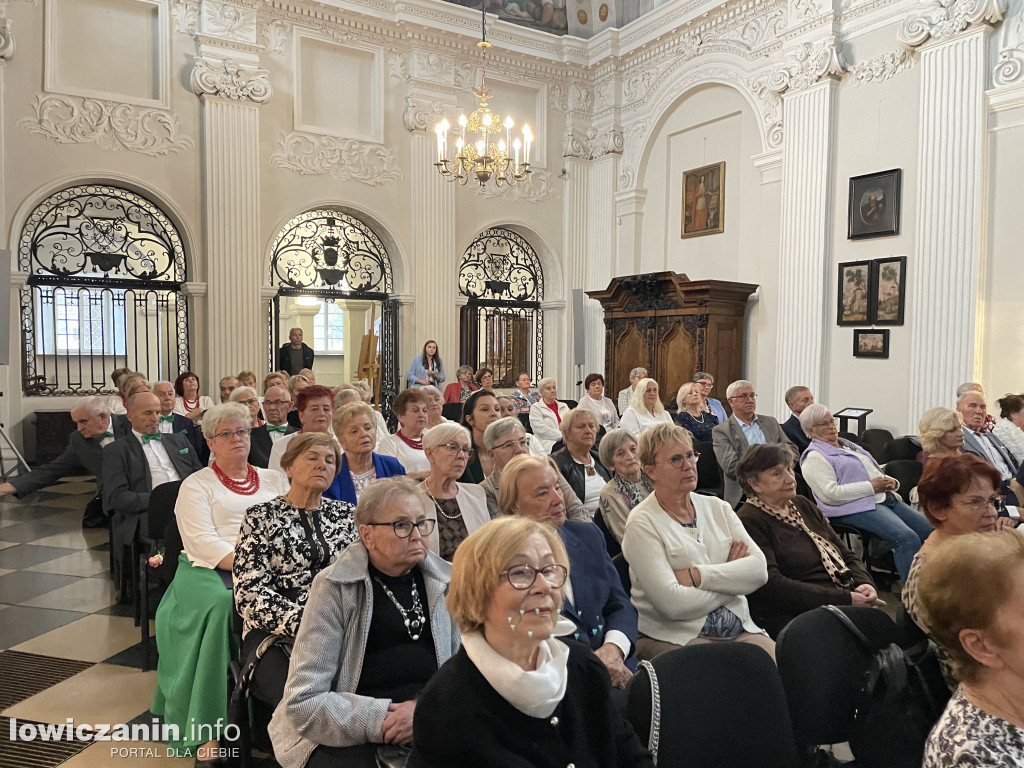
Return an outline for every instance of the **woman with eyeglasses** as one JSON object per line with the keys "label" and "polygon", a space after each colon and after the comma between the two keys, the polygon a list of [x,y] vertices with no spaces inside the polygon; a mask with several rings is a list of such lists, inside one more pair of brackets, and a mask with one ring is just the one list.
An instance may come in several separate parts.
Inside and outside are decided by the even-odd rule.
{"label": "woman with eyeglasses", "polygon": [[639,441],[639,459],[655,490],[632,510],[626,524],[621,546],[632,578],[632,600],[639,613],[638,655],[645,660],[679,647],[694,644],[728,641],[747,642],[757,645],[774,657],[774,643],[751,617],[746,596],[766,583],[768,577],[765,557],[729,505],[721,499],[694,493],[697,485],[697,458],[688,432],[677,424],[656,425],[642,434]]}
{"label": "woman with eyeglasses", "polygon": [[714,414],[719,424],[725,423],[727,416],[723,405],[720,400],[710,397],[710,394],[714,387],[714,378],[710,373],[699,371],[692,376],[692,382],[699,386],[702,399],[702,410]]}
{"label": "woman with eyeglasses", "polygon": [[414,748],[408,764],[411,768],[476,768],[480,766],[591,766],[598,768],[653,766],[651,758],[612,703],[607,674],[584,644],[557,640],[576,631],[572,623],[559,618],[559,610],[565,603],[573,569],[566,548],[551,527],[521,516],[492,521],[464,541],[454,560],[447,606],[463,631],[463,648],[443,666],[419,696],[414,725]]}
{"label": "woman with eyeglasses", "polygon": [[804,478],[810,487],[819,508],[831,522],[837,522],[864,530],[879,536],[892,546],[895,564],[901,580],[906,581],[914,556],[933,529],[925,516],[909,507],[895,493],[900,486],[897,480],[885,474],[870,453],[850,441],[839,438],[834,419],[827,406],[816,403],[806,407],[799,416],[801,427],[812,442],[802,456],[801,467]]}
{"label": "woman with eyeglasses", "polygon": [[324,493],[325,497],[356,504],[360,495],[377,479],[406,474],[405,468],[396,458],[375,453],[377,429],[374,409],[365,403],[354,402],[344,406],[335,413],[333,421],[334,432],[343,451],[338,471],[332,483]]}
{"label": "woman with eyeglasses", "polygon": [[181,740],[169,746],[193,752],[198,768],[211,768],[215,763],[217,741],[199,743],[191,723],[214,723],[227,716],[227,683],[225,671],[234,656],[232,578],[235,546],[246,508],[280,497],[287,491],[287,481],[278,471],[256,468],[248,463],[251,411],[240,403],[226,403],[213,406],[203,415],[202,428],[214,462],[182,481],[175,506],[175,515],[183,546],[175,575],[156,612],[156,638],[159,654],[157,681],[151,711],[163,716],[165,723],[177,725]]}
{"label": "woman with eyeglasses", "polygon": [[433,505],[431,516],[436,516],[438,524],[428,539],[430,550],[450,562],[457,548],[470,534],[489,520],[485,493],[479,484],[457,482],[464,472],[472,452],[469,432],[459,424],[447,423],[433,428],[424,435],[423,447],[430,469],[421,486]]}
{"label": "woman with eyeglasses", "polygon": [[373,483],[361,495],[354,514],[360,540],[349,545],[334,563],[314,580],[295,642],[282,703],[276,708],[269,730],[277,762],[284,768],[341,766],[356,768],[401,764],[414,735],[413,718],[419,694],[434,674],[460,647],[459,629],[446,610],[445,599],[452,567],[428,550],[427,540],[438,521],[423,512],[429,502],[411,479],[394,477]]}

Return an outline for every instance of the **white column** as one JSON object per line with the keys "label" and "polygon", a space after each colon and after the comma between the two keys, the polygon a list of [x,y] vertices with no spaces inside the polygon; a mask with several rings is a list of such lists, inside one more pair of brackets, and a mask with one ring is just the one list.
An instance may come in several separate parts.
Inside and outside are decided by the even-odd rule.
{"label": "white column", "polygon": [[[614,190],[617,182],[620,154],[607,154],[594,159],[590,167],[587,221],[589,235],[589,263],[585,288],[589,290],[604,289],[617,273],[613,271],[618,244]],[[587,369],[583,373],[600,372],[606,375],[604,312],[599,302],[588,297],[585,300]]]}
{"label": "white column", "polygon": [[[20,430],[14,430],[11,416],[13,404],[20,411],[21,383],[18,379],[19,367],[11,364],[20,357],[20,291],[13,283],[9,294],[10,304],[5,324],[8,330],[0,332],[8,334],[9,354],[8,364],[0,364],[0,392],[4,393],[0,400],[0,422],[8,426],[8,436],[20,443]],[[6,121],[4,112],[5,92],[5,71],[7,62],[13,58],[15,45],[11,29],[11,21],[3,13],[4,8],[0,8],[0,232],[7,233],[9,228],[6,213],[6,170],[5,131]],[[11,252],[11,264],[8,268],[12,270],[17,269],[17,252]],[[12,458],[5,445],[0,445],[5,461]],[[16,399],[18,403],[12,403],[12,398]],[[5,242],[0,247],[7,247]]]}
{"label": "white column", "polygon": [[612,268],[612,276],[628,276],[636,273],[639,257],[644,209],[648,191],[644,189],[634,189],[615,194],[615,219],[617,227],[615,258]]}
{"label": "white column", "polygon": [[830,78],[801,90],[787,92],[783,97],[784,140],[782,173],[779,294],[777,299],[779,332],[775,392],[780,393],[796,383],[808,386],[820,400],[827,401],[828,345],[832,296],[832,206],[834,198],[834,165],[836,82]]}
{"label": "white column", "polygon": [[[589,270],[594,261],[590,257],[588,207],[590,160],[567,156],[562,159],[566,170],[565,194],[563,202],[563,267],[564,298],[567,308],[563,332],[566,343],[564,358],[551,358],[545,347],[544,366],[544,375],[557,377],[562,396],[578,400],[582,393],[575,383],[588,373],[586,359],[576,360],[576,333],[587,334],[587,323],[581,318],[577,329],[572,292],[589,287]],[[557,299],[548,292],[544,298]],[[584,370],[577,369],[577,364],[584,366]]]}

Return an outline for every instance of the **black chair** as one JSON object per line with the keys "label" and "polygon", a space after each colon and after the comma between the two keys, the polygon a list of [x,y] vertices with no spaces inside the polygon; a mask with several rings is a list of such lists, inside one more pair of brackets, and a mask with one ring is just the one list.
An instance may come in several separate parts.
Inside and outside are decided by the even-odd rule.
{"label": "black chair", "polygon": [[136,571],[138,581],[135,591],[135,619],[137,627],[141,622],[141,618],[146,616],[142,604],[143,593],[147,572],[148,558],[157,553],[163,541],[164,533],[168,523],[174,516],[174,509],[181,483],[180,480],[156,486],[150,494],[149,508],[146,513],[148,536],[139,534],[136,538],[136,545],[132,561],[138,564]]}
{"label": "black chair", "polygon": [[790,716],[778,670],[765,650],[750,644],[735,641],[685,647],[659,655],[650,662],[642,662],[628,689],[628,718],[642,741],[646,741],[659,768],[722,768],[728,766],[756,766],[760,768],[794,768],[798,763]]}
{"label": "black chair", "polygon": [[724,491],[724,477],[714,452],[712,441],[695,441],[692,449],[700,454],[697,464],[698,479],[696,491],[707,495],[712,495],[722,498]]}
{"label": "black chair", "polygon": [[892,442],[894,437],[890,431],[885,429],[866,429],[860,434],[859,442],[875,459],[880,464],[886,462],[886,453],[885,449],[887,444]]}
{"label": "black chair", "polygon": [[852,433],[848,432],[841,431],[837,433],[839,438],[847,440],[861,446],[858,436]]}
{"label": "black chair", "polygon": [[885,464],[884,469],[886,474],[896,479],[899,483],[898,495],[909,504],[910,493],[917,485],[922,475],[924,468],[922,464],[914,459],[908,460],[891,460]]}
{"label": "black chair", "polygon": [[[887,590],[900,580],[890,543],[874,533],[851,525],[830,520],[830,524],[834,531],[855,554],[859,554],[874,582],[880,589]],[[859,542],[859,547],[855,546],[855,542]]]}
{"label": "black chair", "polygon": [[566,399],[560,401],[563,402],[571,409],[578,407],[578,401],[574,400]]}
{"label": "black chair", "polygon": [[629,565],[621,551],[612,557],[612,561],[617,571],[623,587],[627,595],[631,595],[631,578],[629,574]]}
{"label": "black chair", "polygon": [[463,407],[462,403],[444,403],[442,406],[442,416],[446,419],[456,422],[461,422],[462,414]]}
{"label": "black chair", "polygon": [[893,440],[885,445],[886,461],[903,460],[916,460],[917,456],[922,451],[922,446],[916,437],[910,436],[904,436]]}
{"label": "black chair", "polygon": [[[776,642],[776,658],[779,672],[789,707],[796,744],[802,755],[819,745],[842,743],[849,740],[860,690],[873,657],[845,626],[825,608],[817,608],[797,616],[780,633]],[[841,609],[876,646],[877,651],[896,641],[898,633],[895,624],[883,611],[874,608],[845,606]]]}
{"label": "black chair", "polygon": [[532,426],[530,423],[530,416],[528,411],[521,413],[517,414],[518,419],[527,433],[528,434],[533,434]]}
{"label": "black chair", "polygon": [[[139,606],[138,611],[141,629],[141,639],[143,650],[143,671],[149,670],[151,666],[149,619],[149,603],[151,579],[159,586],[165,589],[172,581],[177,569],[179,557],[184,548],[174,512],[174,507],[181,481],[158,486],[150,496],[150,514],[156,513],[155,517],[150,518],[150,532],[161,530],[160,538],[147,539],[150,553],[155,554],[162,542],[164,550],[163,563],[155,567],[149,565],[149,556],[144,550],[139,559]],[[161,528],[154,527],[154,521],[158,519],[164,524]]]}

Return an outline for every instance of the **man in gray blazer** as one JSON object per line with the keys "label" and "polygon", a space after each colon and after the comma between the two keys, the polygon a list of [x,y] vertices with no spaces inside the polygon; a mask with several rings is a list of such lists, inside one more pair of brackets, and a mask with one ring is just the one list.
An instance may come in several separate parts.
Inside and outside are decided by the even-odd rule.
{"label": "man in gray blazer", "polygon": [[726,393],[732,412],[726,422],[715,427],[711,433],[716,458],[725,476],[725,499],[734,509],[744,495],[736,479],[735,466],[752,444],[781,443],[791,444],[776,419],[756,413],[756,396],[753,384],[745,380],[737,380],[728,385]]}
{"label": "man in gray blazer", "polygon": [[1007,503],[1017,507],[1019,500],[1010,488],[1010,480],[1016,478],[1020,482],[1024,477],[1024,469],[1016,463],[1015,459],[1000,439],[986,428],[987,408],[983,394],[975,390],[964,391],[958,398],[956,409],[963,423],[964,444],[961,450],[975,454],[992,464],[1000,473],[1002,481],[1002,492],[1007,498]]}
{"label": "man in gray blazer", "polygon": [[[0,483],[0,496],[14,494],[20,498],[46,487],[53,485],[62,477],[77,474],[87,474],[95,476],[99,485],[102,473],[103,447],[114,441],[109,408],[100,398],[92,396],[78,400],[70,412],[78,430],[70,436],[67,448],[59,457],[27,474],[11,478],[10,482]],[[107,521],[98,486],[96,497],[86,507],[82,523],[85,528],[106,527]]]}

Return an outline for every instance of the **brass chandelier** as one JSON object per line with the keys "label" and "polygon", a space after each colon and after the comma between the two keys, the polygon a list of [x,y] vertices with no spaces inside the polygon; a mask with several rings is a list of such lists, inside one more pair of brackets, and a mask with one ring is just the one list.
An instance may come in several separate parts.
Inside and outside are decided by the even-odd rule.
{"label": "brass chandelier", "polygon": [[[466,185],[472,176],[482,188],[493,176],[495,186],[513,185],[530,175],[530,150],[534,138],[528,125],[523,125],[521,138],[511,139],[511,131],[514,126],[514,120],[509,116],[502,122],[499,115],[490,111],[488,101],[493,95],[486,87],[486,53],[491,44],[486,41],[486,14],[482,11],[482,40],[476,44],[482,55],[482,75],[480,88],[472,90],[480,105],[467,117],[463,113],[458,120],[458,136],[454,142],[455,158],[449,158],[449,131],[451,127],[445,118],[434,127],[437,138],[437,161],[434,165],[446,180]],[[467,129],[470,137],[467,142]]]}

